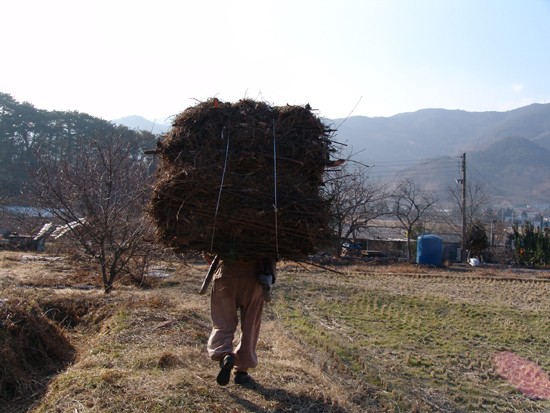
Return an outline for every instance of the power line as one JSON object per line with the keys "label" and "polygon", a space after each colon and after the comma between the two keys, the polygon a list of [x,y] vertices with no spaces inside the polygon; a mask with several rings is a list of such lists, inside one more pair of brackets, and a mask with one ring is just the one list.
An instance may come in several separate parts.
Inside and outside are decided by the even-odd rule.
{"label": "power line", "polygon": [[390,160],[377,162],[371,166],[368,171],[368,175],[372,178],[387,178],[393,175],[403,175],[411,177],[425,175],[443,174],[448,176],[452,173],[460,174],[460,159],[447,157],[439,160],[429,159],[428,161],[426,158],[420,159],[412,159]]}
{"label": "power line", "polygon": [[507,196],[505,195],[497,188],[486,178],[474,167],[472,165],[468,165],[468,169],[471,168],[492,187],[505,199],[512,204],[513,204]]}
{"label": "power line", "polygon": [[[428,168],[428,167],[435,168],[442,168],[457,169],[457,165],[443,164],[424,164],[422,165],[410,165],[405,167],[407,168],[403,168],[399,166],[387,165],[373,165],[372,168],[381,169],[389,169],[393,170],[402,169],[413,169]],[[415,166],[419,167],[415,168]]]}
{"label": "power line", "polygon": [[426,161],[426,159],[419,160],[406,160],[384,161],[373,164],[369,172],[372,174],[389,174],[399,172],[407,172],[412,175],[415,174],[424,174],[433,171],[439,172],[442,171],[449,171],[456,170],[458,173],[460,166],[456,159],[447,159],[440,161]]}
{"label": "power line", "polygon": [[437,172],[442,173],[450,174],[456,172],[456,168],[427,168],[429,169],[424,169],[416,171],[398,170],[374,170],[369,172],[369,176],[388,176],[396,174],[397,175],[403,174],[408,176],[425,175],[432,175]]}
{"label": "power line", "polygon": [[411,159],[389,160],[381,160],[377,162],[386,164],[399,163],[433,163],[435,162],[440,163],[456,163],[457,160],[452,158],[448,159],[439,159],[435,160],[435,158],[428,159],[424,158],[420,159]]}
{"label": "power line", "polygon": [[419,168],[402,169],[386,167],[378,167],[374,166],[371,168],[372,170],[385,171],[397,171],[416,170],[414,169],[421,170],[456,170],[458,169],[454,166],[436,165],[429,165]]}
{"label": "power line", "polygon": [[450,165],[448,164],[457,165],[458,163],[456,160],[448,161],[447,160],[434,162],[432,161],[428,162],[424,159],[425,160],[416,160],[418,161],[412,160],[390,161],[383,161],[374,163],[374,166],[406,166],[425,165],[429,164],[442,165]]}

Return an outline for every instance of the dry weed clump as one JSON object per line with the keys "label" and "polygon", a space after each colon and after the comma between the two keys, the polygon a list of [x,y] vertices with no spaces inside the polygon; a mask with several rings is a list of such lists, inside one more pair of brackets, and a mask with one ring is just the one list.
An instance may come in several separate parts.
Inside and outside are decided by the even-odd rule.
{"label": "dry weed clump", "polygon": [[170,351],[164,351],[160,356],[158,360],[158,367],[165,370],[181,366],[185,364],[182,359],[172,352]]}
{"label": "dry weed clump", "polygon": [[64,367],[75,358],[75,351],[63,332],[45,317],[36,302],[25,299],[24,294],[3,290],[2,294],[3,298],[0,303],[0,404],[10,405],[19,403],[26,404],[35,397],[49,377]]}
{"label": "dry weed clump", "polygon": [[0,287],[10,287],[15,285],[27,288],[34,288],[38,289],[45,288],[73,288],[86,289],[101,288],[99,273],[94,271],[93,267],[86,262],[72,262],[65,256],[53,256],[49,254],[31,254],[19,252],[12,252],[0,251],[0,261],[9,263],[9,267],[5,267],[0,274]]}
{"label": "dry weed clump", "polygon": [[50,294],[37,297],[37,302],[46,317],[55,322],[59,325],[70,329],[74,328],[82,324],[88,326],[100,323],[109,313],[107,304],[97,297],[84,296],[81,294],[67,293],[69,294]]}
{"label": "dry weed clump", "polygon": [[19,258],[19,254],[15,252],[2,251],[1,254],[1,261],[0,268],[4,269],[8,269],[13,267],[14,262],[17,262]]}

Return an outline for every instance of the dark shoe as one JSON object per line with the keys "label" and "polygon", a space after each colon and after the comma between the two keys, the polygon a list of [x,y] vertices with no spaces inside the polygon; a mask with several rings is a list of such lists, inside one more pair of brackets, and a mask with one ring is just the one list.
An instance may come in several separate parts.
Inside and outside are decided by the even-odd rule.
{"label": "dark shoe", "polygon": [[232,369],[233,369],[235,361],[233,356],[231,354],[227,354],[220,363],[220,370],[217,377],[217,383],[222,386],[227,385],[230,379]]}
{"label": "dark shoe", "polygon": [[239,372],[235,374],[235,376],[234,380],[235,384],[246,386],[253,385],[254,381],[250,375],[246,373],[239,373]]}

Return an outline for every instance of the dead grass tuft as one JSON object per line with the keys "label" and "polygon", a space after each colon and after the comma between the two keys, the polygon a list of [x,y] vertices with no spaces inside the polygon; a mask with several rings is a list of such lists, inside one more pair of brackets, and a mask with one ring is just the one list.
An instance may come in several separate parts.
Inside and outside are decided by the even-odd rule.
{"label": "dead grass tuft", "polygon": [[63,326],[69,328],[73,328],[82,323],[85,322],[84,317],[99,304],[87,300],[81,297],[64,297],[55,296],[51,297],[38,299],[38,302],[45,316]]}
{"label": "dead grass tuft", "polygon": [[0,353],[2,361],[0,365],[0,402],[4,403],[27,404],[35,397],[49,377],[61,369],[75,358],[75,351],[73,347],[59,328],[44,317],[40,308],[34,301],[26,299],[24,294],[4,290],[1,295],[5,298],[1,301],[0,314]]}
{"label": "dead grass tuft", "polygon": [[172,352],[168,351],[166,351],[160,356],[157,364],[159,368],[166,370],[167,369],[183,366],[184,364],[180,358]]}
{"label": "dead grass tuft", "polygon": [[17,262],[19,258],[19,254],[15,252],[13,252],[3,251],[1,255],[0,266],[0,268],[4,269],[8,269],[13,267],[15,262]]}

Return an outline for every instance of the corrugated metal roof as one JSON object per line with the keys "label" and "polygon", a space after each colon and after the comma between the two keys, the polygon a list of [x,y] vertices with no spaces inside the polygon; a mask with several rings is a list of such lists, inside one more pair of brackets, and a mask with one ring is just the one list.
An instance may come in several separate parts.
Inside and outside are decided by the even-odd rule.
{"label": "corrugated metal roof", "polygon": [[[359,240],[363,239],[371,241],[407,242],[407,235],[405,229],[398,227],[383,227],[373,226],[355,233],[355,238]],[[441,237],[444,243],[460,243],[460,235],[451,233],[440,233],[434,232],[431,234]]]}
{"label": "corrugated metal roof", "polygon": [[383,227],[373,226],[355,233],[355,237],[358,239],[375,240],[396,241],[402,242],[407,240],[406,236],[406,232],[402,228],[394,227]]}

